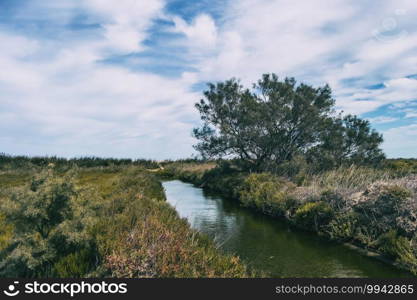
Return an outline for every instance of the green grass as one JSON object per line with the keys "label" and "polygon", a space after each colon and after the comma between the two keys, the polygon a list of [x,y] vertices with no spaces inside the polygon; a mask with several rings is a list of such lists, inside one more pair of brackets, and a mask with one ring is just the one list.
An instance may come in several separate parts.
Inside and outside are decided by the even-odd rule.
{"label": "green grass", "polygon": [[15,187],[20,186],[28,182],[30,179],[32,175],[30,172],[12,171],[8,171],[4,172],[0,172],[0,189],[6,189]]}

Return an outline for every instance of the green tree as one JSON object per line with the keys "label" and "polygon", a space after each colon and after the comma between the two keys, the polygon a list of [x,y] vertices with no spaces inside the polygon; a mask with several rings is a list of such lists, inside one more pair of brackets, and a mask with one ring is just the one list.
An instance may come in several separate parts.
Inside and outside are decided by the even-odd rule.
{"label": "green tree", "polygon": [[326,124],[321,132],[320,143],[308,151],[308,160],[321,170],[333,168],[345,164],[350,165],[354,164],[359,165],[378,165],[385,157],[379,146],[383,141],[382,135],[371,129],[369,121],[360,119],[356,116],[350,115],[346,115],[348,116],[335,118]]}
{"label": "green tree", "polygon": [[271,163],[277,164],[290,160],[298,153],[303,153],[312,145],[317,142],[319,128],[324,119],[328,117],[331,112],[334,103],[329,86],[316,88],[303,84],[298,85],[293,78],[286,78],[283,82],[274,74],[265,74],[254,86],[253,91],[243,88],[237,80],[232,79],[223,83],[209,84],[209,90],[204,92],[205,98],[195,105],[204,123],[202,127],[194,129],[194,136],[201,141],[195,148],[204,156],[214,157],[235,156],[246,162],[250,169],[258,170],[267,168]]}
{"label": "green tree", "polygon": [[262,78],[254,85],[252,90],[246,89],[235,79],[215,84],[209,84],[203,98],[196,105],[204,124],[199,128],[195,128],[193,134],[200,142],[194,147],[205,157],[217,158],[236,157],[245,163],[248,169],[256,171],[263,170],[272,170],[278,165],[292,160],[297,156],[306,156],[321,155],[320,150],[332,161],[331,165],[337,165],[348,160],[357,163],[362,163],[370,160],[374,161],[383,154],[378,147],[382,141],[382,137],[370,129],[369,123],[354,116],[348,116],[344,118],[335,115],[334,108],[334,101],[330,87],[326,85],[316,88],[303,83],[299,84],[292,78],[286,78],[282,81],[274,74],[264,74]]}

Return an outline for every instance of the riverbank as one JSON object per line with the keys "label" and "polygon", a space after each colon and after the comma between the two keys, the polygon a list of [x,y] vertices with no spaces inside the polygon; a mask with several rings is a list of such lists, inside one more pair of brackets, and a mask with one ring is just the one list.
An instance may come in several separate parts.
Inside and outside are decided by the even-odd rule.
{"label": "riverbank", "polygon": [[174,178],[191,183],[229,198],[237,200],[244,206],[275,218],[281,219],[298,228],[314,232],[327,239],[352,245],[369,253],[373,253],[380,259],[416,274],[417,265],[416,204],[417,180],[415,175],[392,177],[384,171],[361,168],[354,168],[333,171],[297,181],[293,181],[267,173],[248,174],[239,171],[229,164],[218,166],[212,163],[207,164],[189,163],[172,163],[164,166],[162,176]]}
{"label": "riverbank", "polygon": [[32,165],[19,168],[7,166],[0,171],[0,203],[1,207],[0,220],[0,273],[2,277],[116,277],[120,278],[143,277],[248,277],[252,276],[243,263],[237,257],[221,253],[209,238],[190,228],[186,220],[180,218],[174,208],[166,202],[162,185],[154,175],[138,164],[134,166],[130,165],[83,167],[62,164],[58,167],[52,163],[41,167]]}

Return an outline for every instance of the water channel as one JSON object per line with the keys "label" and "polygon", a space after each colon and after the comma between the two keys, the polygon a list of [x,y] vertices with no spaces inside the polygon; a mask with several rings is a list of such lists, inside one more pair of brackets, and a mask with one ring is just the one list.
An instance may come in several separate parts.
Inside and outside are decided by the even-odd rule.
{"label": "water channel", "polygon": [[208,235],[216,241],[224,251],[237,255],[249,265],[259,270],[264,271],[272,277],[408,277],[412,275],[375,259],[364,256],[342,245],[324,240],[315,234],[294,229],[284,222],[252,211],[240,206],[238,202],[205,193],[202,189],[181,181],[175,180],[163,182],[168,202],[175,207],[181,217],[187,218],[193,228]]}

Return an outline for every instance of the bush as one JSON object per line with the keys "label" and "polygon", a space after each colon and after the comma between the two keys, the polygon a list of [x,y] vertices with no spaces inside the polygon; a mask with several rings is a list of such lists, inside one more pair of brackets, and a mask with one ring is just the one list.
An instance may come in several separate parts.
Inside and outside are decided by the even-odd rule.
{"label": "bush", "polygon": [[4,216],[0,214],[0,252],[4,250],[11,242],[13,234],[13,227],[9,224],[7,224]]}
{"label": "bush", "polygon": [[417,259],[414,253],[411,245],[411,241],[404,237],[397,234],[396,230],[391,230],[381,236],[378,240],[378,248],[381,252],[398,261],[412,266],[417,269]]}
{"label": "bush", "polygon": [[281,178],[268,173],[261,173],[259,174],[252,174],[246,177],[242,185],[240,192],[240,200],[244,206],[256,208],[266,214],[271,215],[283,216],[287,214],[287,210],[291,208],[290,206],[295,205],[291,201],[292,199],[288,192],[292,190],[296,187],[291,183]]}
{"label": "bush", "polygon": [[308,202],[303,205],[297,209],[295,213],[294,220],[296,225],[308,230],[313,230],[318,231],[324,226],[328,224],[331,220],[334,214],[332,210],[329,205],[321,201],[316,202]]}
{"label": "bush", "polygon": [[54,265],[54,273],[58,275],[61,278],[79,278],[83,277],[87,274],[96,266],[97,258],[94,253],[95,251],[92,249],[82,249],[82,250],[72,253],[58,260]]}
{"label": "bush", "polygon": [[309,166],[306,160],[303,156],[298,155],[289,161],[283,163],[279,165],[274,167],[273,173],[288,178],[298,186],[304,184],[306,179],[307,179],[308,175],[311,171],[311,166]]}
{"label": "bush", "polygon": [[355,235],[357,220],[356,216],[352,213],[337,213],[332,219],[329,223],[325,230],[325,232],[331,239],[339,241],[345,241],[349,240],[354,239]]}
{"label": "bush", "polygon": [[397,176],[405,176],[411,174],[417,174],[417,159],[387,159],[384,164],[384,168],[392,172]]}
{"label": "bush", "polygon": [[376,239],[381,234],[385,233],[392,229],[397,230],[400,234],[411,238],[416,231],[417,225],[416,213],[417,209],[417,202],[411,197],[412,195],[411,191],[403,187],[396,185],[387,185],[375,184],[368,189],[364,194],[364,200],[355,207],[355,211],[357,211],[360,217],[361,225],[372,228],[373,235]]}
{"label": "bush", "polygon": [[[60,177],[55,175],[49,170],[32,180],[32,184],[16,189],[10,199],[2,204],[2,209],[7,223],[13,226],[13,243],[2,252],[3,259],[0,264],[0,274],[4,276],[23,277],[35,277],[55,276],[54,264],[63,257],[83,247],[91,241],[85,240],[85,223],[76,207],[79,194],[74,185],[73,176]],[[82,210],[89,211],[85,206]]]}
{"label": "bush", "polygon": [[219,167],[214,168],[207,171],[203,173],[202,180],[202,186],[208,189],[218,193],[227,198],[235,199],[239,199],[240,195],[240,191],[247,174],[239,171],[237,169],[229,168],[228,164],[224,164]]}

